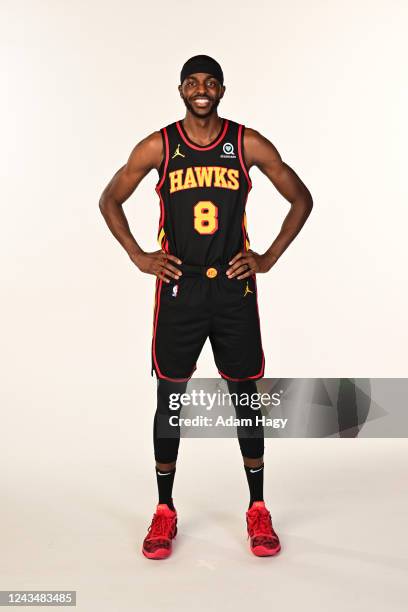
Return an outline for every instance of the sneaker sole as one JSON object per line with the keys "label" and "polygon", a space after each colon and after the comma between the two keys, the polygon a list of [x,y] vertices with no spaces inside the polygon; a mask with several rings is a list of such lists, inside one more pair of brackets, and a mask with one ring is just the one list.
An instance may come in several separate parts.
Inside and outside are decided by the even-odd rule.
{"label": "sneaker sole", "polygon": [[251,548],[251,552],[256,556],[262,557],[269,556],[273,556],[280,552],[281,548],[280,544],[274,549],[270,549],[263,546],[257,546],[253,548]]}
{"label": "sneaker sole", "polygon": [[145,557],[149,559],[156,560],[161,560],[167,558],[171,555],[171,550],[165,549],[159,549],[153,553],[149,553],[142,549],[142,552]]}

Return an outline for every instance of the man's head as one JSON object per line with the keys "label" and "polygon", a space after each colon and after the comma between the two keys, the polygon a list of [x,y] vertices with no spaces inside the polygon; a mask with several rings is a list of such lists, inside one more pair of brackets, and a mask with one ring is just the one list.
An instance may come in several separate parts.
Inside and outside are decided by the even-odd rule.
{"label": "man's head", "polygon": [[187,60],[182,69],[180,75],[180,79],[179,92],[188,110],[197,117],[203,118],[212,114],[216,109],[225,91],[223,72],[218,62],[212,58],[206,55],[198,55]]}

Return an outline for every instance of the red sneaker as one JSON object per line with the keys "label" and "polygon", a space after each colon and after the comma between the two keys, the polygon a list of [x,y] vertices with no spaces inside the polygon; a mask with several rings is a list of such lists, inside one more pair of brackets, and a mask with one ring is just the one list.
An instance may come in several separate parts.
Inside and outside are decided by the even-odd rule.
{"label": "red sneaker", "polygon": [[150,559],[163,559],[169,557],[172,551],[172,539],[176,536],[177,530],[177,515],[176,511],[172,511],[166,504],[158,504],[146,537],[143,543],[142,551],[145,556]]}
{"label": "red sneaker", "polygon": [[270,513],[267,509],[263,501],[255,501],[247,512],[246,516],[248,536],[250,539],[250,548],[254,555],[259,556],[271,556],[277,554],[281,549],[279,539],[273,528]]}

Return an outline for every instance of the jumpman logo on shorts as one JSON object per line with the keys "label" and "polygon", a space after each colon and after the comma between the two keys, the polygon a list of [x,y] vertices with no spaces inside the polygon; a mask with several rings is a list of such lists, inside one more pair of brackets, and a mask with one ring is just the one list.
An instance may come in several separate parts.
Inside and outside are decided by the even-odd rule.
{"label": "jumpman logo on shorts", "polygon": [[172,157],[172,159],[176,157],[177,156],[185,157],[185,155],[180,152],[180,146],[182,145],[178,144],[175,152]]}
{"label": "jumpman logo on shorts", "polygon": [[253,293],[253,292],[249,287],[248,281],[247,281],[245,289],[244,297],[249,293]]}

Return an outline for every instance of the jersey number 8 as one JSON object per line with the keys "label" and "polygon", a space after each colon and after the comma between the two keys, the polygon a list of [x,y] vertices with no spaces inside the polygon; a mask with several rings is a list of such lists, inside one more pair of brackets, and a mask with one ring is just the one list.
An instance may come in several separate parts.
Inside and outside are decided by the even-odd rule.
{"label": "jersey number 8", "polygon": [[197,232],[201,234],[213,234],[218,228],[218,207],[210,201],[198,201],[194,207],[194,227]]}

